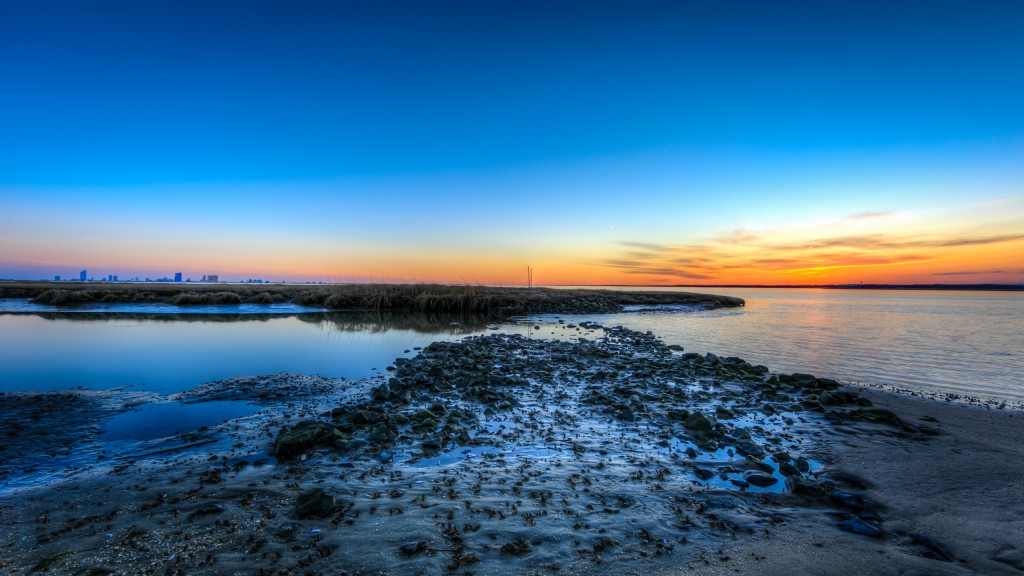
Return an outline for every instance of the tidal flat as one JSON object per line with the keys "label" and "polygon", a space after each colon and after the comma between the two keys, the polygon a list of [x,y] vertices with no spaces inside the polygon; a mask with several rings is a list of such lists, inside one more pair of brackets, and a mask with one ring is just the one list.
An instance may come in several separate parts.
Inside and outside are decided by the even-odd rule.
{"label": "tidal flat", "polygon": [[[7,484],[0,498],[0,570],[13,574],[673,574],[846,574],[1018,574],[1024,570],[1024,446],[1020,412],[971,407],[862,389],[806,374],[778,374],[738,359],[688,353],[647,333],[590,324],[559,324],[555,340],[496,334],[431,344],[411,358],[399,358],[386,374],[356,381],[284,374],[213,382],[162,400],[185,406],[234,401],[253,407],[247,415],[176,436],[127,444],[117,452],[99,441],[98,419],[155,401],[152,394],[125,390],[3,394],[0,402],[6,438],[0,480],[42,474],[51,480],[32,487]],[[73,470],[45,468],[60,458],[73,458]]]}

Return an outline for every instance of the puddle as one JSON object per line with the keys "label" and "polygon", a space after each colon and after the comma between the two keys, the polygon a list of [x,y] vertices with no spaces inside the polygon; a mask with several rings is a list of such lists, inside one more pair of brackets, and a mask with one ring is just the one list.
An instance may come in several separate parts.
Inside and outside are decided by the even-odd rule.
{"label": "puddle", "polygon": [[212,401],[188,404],[173,402],[144,404],[133,410],[119,414],[106,423],[100,439],[107,442],[127,440],[142,441],[164,438],[220,424],[229,420],[253,414],[260,409],[256,406],[236,401]]}

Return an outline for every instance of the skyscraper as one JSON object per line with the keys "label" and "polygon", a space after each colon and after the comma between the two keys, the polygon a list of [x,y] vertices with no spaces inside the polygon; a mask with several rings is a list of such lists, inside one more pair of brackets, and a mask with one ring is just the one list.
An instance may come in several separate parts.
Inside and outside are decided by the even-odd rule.
{"label": "skyscraper", "polygon": [[80,282],[81,281],[86,281],[87,277],[87,270],[82,270],[79,275]]}
{"label": "skyscraper", "polygon": [[182,273],[180,272],[176,272],[174,276],[174,282],[181,282],[182,280]]}

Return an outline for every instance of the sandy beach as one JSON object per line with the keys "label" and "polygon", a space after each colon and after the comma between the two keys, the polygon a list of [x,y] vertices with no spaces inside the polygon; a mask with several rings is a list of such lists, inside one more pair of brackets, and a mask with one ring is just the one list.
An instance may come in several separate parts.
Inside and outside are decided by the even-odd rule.
{"label": "sandy beach", "polygon": [[808,375],[778,375],[735,358],[690,354],[636,331],[569,324],[551,341],[496,334],[429,346],[416,357],[398,362],[387,374],[354,382],[284,375],[211,383],[173,399],[186,402],[245,400],[259,407],[259,413],[127,453],[110,454],[98,447],[96,417],[143,401],[126,391],[87,397],[5,394],[2,407],[10,441],[4,467],[5,478],[39,468],[40,438],[52,438],[49,448],[83,455],[78,469],[41,487],[6,489],[0,498],[0,572],[8,574],[665,574],[1015,574],[1024,571],[1024,413],[853,388]]}

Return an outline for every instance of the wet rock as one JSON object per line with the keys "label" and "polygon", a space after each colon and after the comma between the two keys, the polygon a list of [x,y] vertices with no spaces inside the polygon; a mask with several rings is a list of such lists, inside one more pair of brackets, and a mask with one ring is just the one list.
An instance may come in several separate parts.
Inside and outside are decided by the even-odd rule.
{"label": "wet rock", "polygon": [[391,394],[386,386],[380,386],[373,389],[371,393],[372,399],[376,402],[385,402],[391,399]]}
{"label": "wet rock", "polygon": [[687,429],[700,432],[704,432],[712,430],[716,423],[715,419],[707,416],[700,412],[697,412],[688,417],[684,425]]}
{"label": "wet rock", "polygon": [[707,481],[715,476],[715,473],[705,468],[698,467],[694,469],[694,475],[699,479],[703,481]]}
{"label": "wet rock", "polygon": [[314,518],[325,517],[334,512],[337,507],[337,503],[336,498],[325,493],[320,487],[306,491],[296,498],[295,513],[298,518]]}
{"label": "wet rock", "polygon": [[85,567],[73,573],[73,576],[114,576],[116,571],[104,567]]}
{"label": "wet rock", "polygon": [[779,471],[782,475],[787,477],[796,476],[800,475],[800,471],[790,462],[783,462],[779,464]]}
{"label": "wet rock", "polygon": [[746,466],[751,469],[769,474],[770,474],[774,471],[773,467],[769,464],[761,460],[752,457],[748,457],[746,462]]}
{"label": "wet rock", "polygon": [[399,547],[400,554],[407,557],[413,557],[427,550],[427,541],[412,541],[404,544]]}
{"label": "wet rock", "polygon": [[882,533],[881,529],[860,519],[855,517],[841,522],[837,525],[841,529],[853,533],[878,539],[882,537]]}
{"label": "wet rock", "polygon": [[689,410],[683,409],[671,409],[666,411],[666,416],[669,420],[673,421],[677,421],[684,422],[690,417],[691,413]]}
{"label": "wet rock", "polygon": [[759,487],[767,487],[775,485],[778,481],[778,479],[770,475],[758,472],[752,472],[746,474],[744,477],[745,481],[752,485]]}
{"label": "wet rock", "polygon": [[443,439],[439,436],[432,436],[424,439],[421,445],[421,448],[424,453],[430,454],[438,452],[442,449],[443,443]]}
{"label": "wet rock", "polygon": [[757,458],[763,458],[765,454],[764,450],[758,443],[751,440],[742,440],[736,443],[736,451],[740,454]]}
{"label": "wet rock", "polygon": [[778,375],[778,381],[784,383],[804,384],[809,383],[813,383],[816,379],[813,375],[802,373],[794,373],[792,374],[782,374]]}
{"label": "wet rock", "polygon": [[516,555],[516,556],[528,554],[530,550],[529,543],[525,540],[520,538],[512,542],[506,543],[501,546],[500,552],[505,555]]}
{"label": "wet rock", "polygon": [[835,389],[840,387],[840,384],[836,381],[832,379],[826,378],[816,378],[816,383],[819,388],[826,389]]}
{"label": "wet rock", "polygon": [[335,440],[344,439],[345,435],[332,426],[319,422],[310,420],[298,423],[290,430],[281,432],[275,441],[273,448],[274,455],[280,459],[291,459],[299,456],[308,450],[320,444],[333,444]]}
{"label": "wet rock", "polygon": [[826,493],[820,483],[798,476],[791,476],[786,479],[786,487],[792,493],[810,499],[817,499],[824,498]]}
{"label": "wet rock", "polygon": [[378,424],[369,432],[367,439],[371,444],[387,444],[394,440],[395,434],[384,424]]}
{"label": "wet rock", "polygon": [[729,410],[724,407],[718,406],[715,412],[715,417],[720,420],[730,420],[734,418],[734,414]]}

